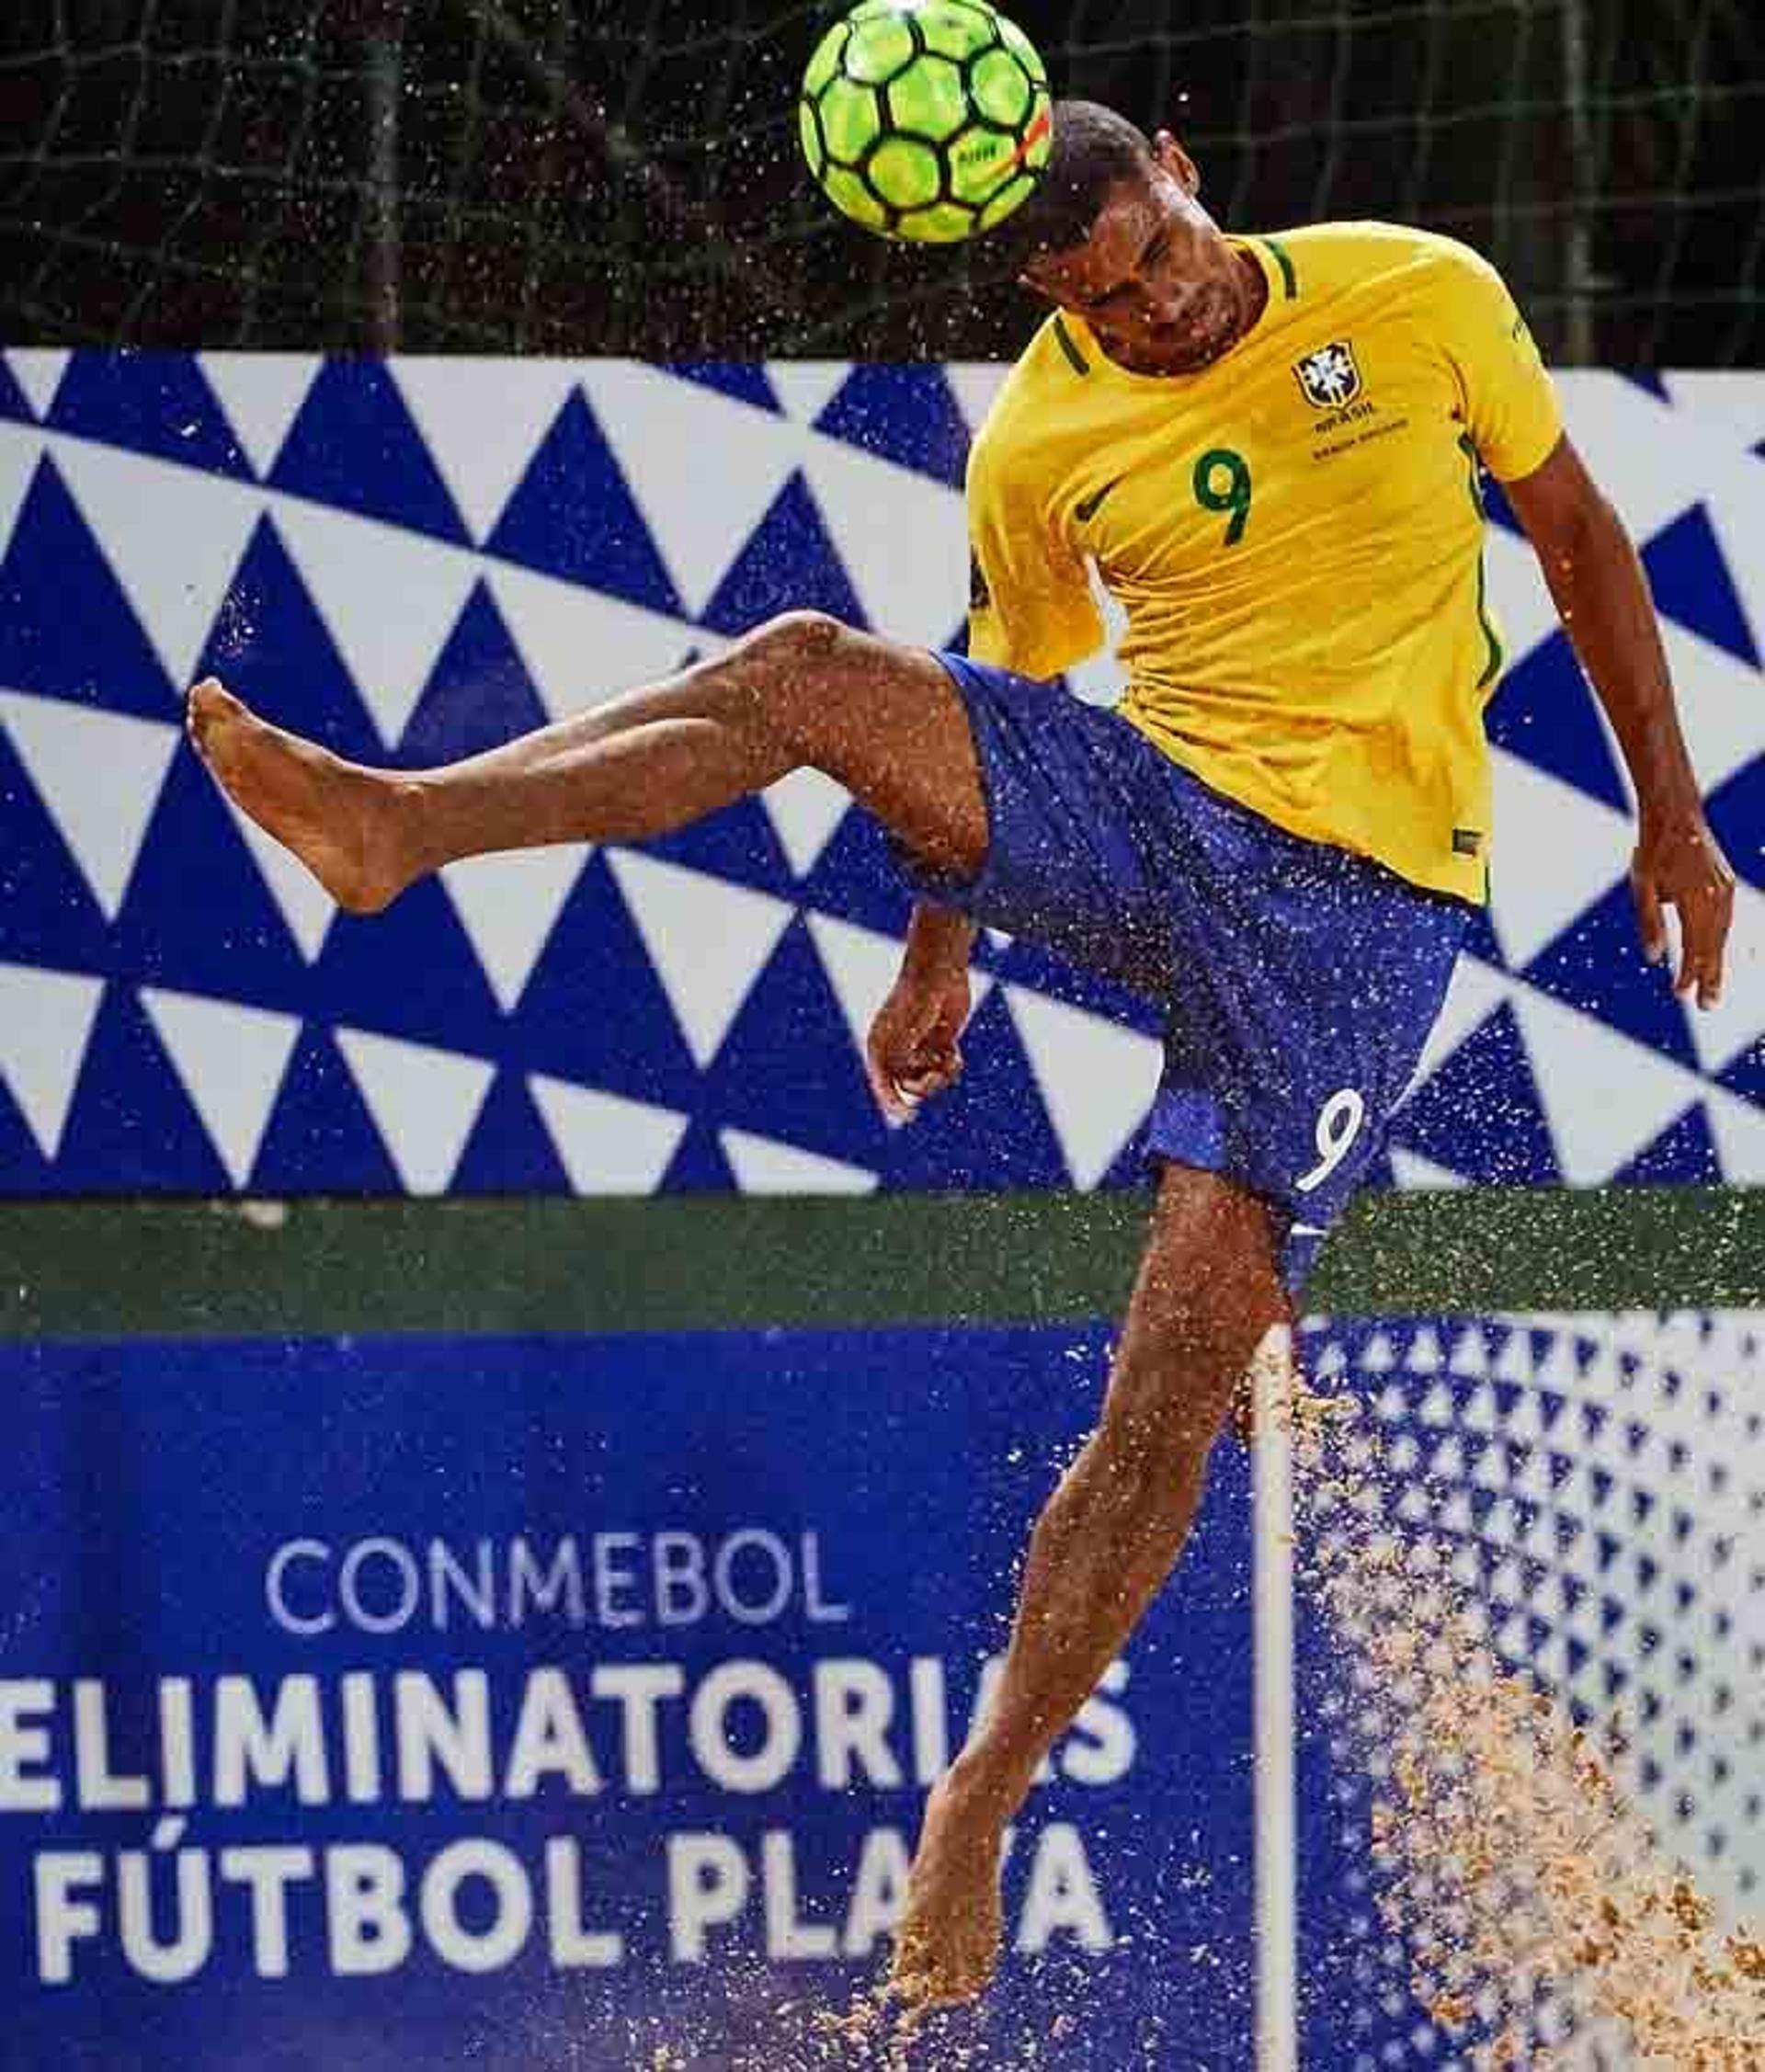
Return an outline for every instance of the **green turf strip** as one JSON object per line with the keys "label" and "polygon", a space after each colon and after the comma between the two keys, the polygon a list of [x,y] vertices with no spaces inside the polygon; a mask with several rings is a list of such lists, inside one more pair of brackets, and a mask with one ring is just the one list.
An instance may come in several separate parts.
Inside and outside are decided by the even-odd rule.
{"label": "green turf strip", "polygon": [[[705,1195],[644,1200],[307,1201],[275,1206],[166,1201],[0,1203],[0,1335],[8,1338],[428,1332],[475,1333],[1057,1320],[1115,1313],[1125,1297],[1141,1238],[1144,1196],[1039,1193],[787,1200]],[[1330,1242],[1305,1295],[1308,1309],[1346,1313],[1745,1305],[1765,1303],[1765,1190],[1630,1188],[1591,1191],[1509,1190],[1367,1196]]]}

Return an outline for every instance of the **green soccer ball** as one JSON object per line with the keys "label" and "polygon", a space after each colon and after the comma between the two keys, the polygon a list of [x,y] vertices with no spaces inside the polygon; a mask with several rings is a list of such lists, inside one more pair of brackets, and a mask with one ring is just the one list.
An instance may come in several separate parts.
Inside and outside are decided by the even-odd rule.
{"label": "green soccer ball", "polygon": [[846,216],[883,236],[928,243],[956,242],[994,227],[1025,201],[1047,163],[1052,146],[1052,106],[1045,66],[1026,34],[984,0],[861,0],[820,41],[806,69],[799,104],[801,142],[813,176]]}

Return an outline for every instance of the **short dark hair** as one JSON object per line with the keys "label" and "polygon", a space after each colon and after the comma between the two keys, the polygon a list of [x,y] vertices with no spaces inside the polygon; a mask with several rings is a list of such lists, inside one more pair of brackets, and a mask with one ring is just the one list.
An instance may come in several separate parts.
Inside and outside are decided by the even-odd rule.
{"label": "short dark hair", "polygon": [[999,258],[1018,270],[1040,258],[1076,247],[1087,239],[1113,187],[1144,173],[1152,162],[1152,145],[1144,132],[1129,120],[1105,105],[1083,99],[1061,99],[1053,107],[1053,136],[1051,156],[1032,194],[998,229]]}

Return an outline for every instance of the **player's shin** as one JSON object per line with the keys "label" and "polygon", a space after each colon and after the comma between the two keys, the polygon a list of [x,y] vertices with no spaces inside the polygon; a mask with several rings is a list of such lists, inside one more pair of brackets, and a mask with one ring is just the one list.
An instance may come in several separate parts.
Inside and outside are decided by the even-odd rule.
{"label": "player's shin", "polygon": [[1220,1416],[1154,1431],[1107,1419],[1084,1447],[1048,1502],[1032,1533],[1008,1658],[993,1704],[954,1768],[951,1794],[1007,1821],[1024,1800],[1040,1763],[1084,1705],[1180,1556],[1202,1496],[1208,1454],[1224,1420],[1224,1394]]}
{"label": "player's shin", "polygon": [[508,849],[581,841],[637,841],[671,832],[773,782],[794,766],[795,757],[764,737],[710,717],[661,717],[599,738],[568,722],[483,755],[425,773],[407,791],[405,840],[416,876],[470,856]]}

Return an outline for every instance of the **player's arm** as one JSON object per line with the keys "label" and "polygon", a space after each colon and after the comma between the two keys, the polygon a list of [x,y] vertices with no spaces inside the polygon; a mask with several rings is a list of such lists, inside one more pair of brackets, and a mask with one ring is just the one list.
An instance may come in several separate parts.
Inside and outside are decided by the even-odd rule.
{"label": "player's arm", "polygon": [[1537,554],[1562,622],[1618,737],[1637,795],[1638,839],[1631,871],[1645,954],[1657,962],[1668,951],[1662,909],[1671,905],[1679,914],[1682,948],[1674,986],[1708,1008],[1718,999],[1734,899],[1734,876],[1710,829],[1677,714],[1671,681],[1645,577],[1622,521],[1591,480],[1564,429],[1556,394],[1527,326],[1496,269],[1469,249],[1442,242],[1436,311],[1460,390],[1462,414],[1479,459],[1502,485]]}
{"label": "player's arm", "polygon": [[1735,876],[1706,821],[1699,786],[1679,721],[1672,684],[1646,580],[1629,535],[1565,434],[1541,466],[1504,488],[1537,554],[1564,626],[1611,723],[1636,791],[1639,828],[1631,873],[1646,956],[1657,962],[1668,953],[1663,907],[1676,908],[1682,940],[1674,989],[1709,1008],[1720,999],[1725,949],[1734,913]]}
{"label": "player's arm", "polygon": [[[1008,462],[999,440],[982,434],[971,455],[966,486],[971,549],[968,652],[974,659],[1031,677],[1051,677],[1096,651],[1106,635],[1083,560],[1063,538],[1032,471]],[[899,977],[871,1026],[865,1053],[871,1087],[885,1113],[903,1121],[927,1098],[954,1083],[962,1067],[960,1036],[972,999],[968,965],[976,929],[963,916],[922,902],[914,911]]]}

